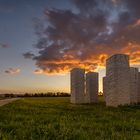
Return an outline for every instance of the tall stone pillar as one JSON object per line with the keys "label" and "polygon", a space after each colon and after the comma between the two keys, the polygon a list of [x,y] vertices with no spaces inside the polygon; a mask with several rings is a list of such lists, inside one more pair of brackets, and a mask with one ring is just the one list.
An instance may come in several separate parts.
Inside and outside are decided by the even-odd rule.
{"label": "tall stone pillar", "polygon": [[139,76],[138,73],[139,75],[138,68],[130,67],[130,100],[131,104],[134,104],[138,103],[138,87],[139,89],[138,84],[138,80]]}
{"label": "tall stone pillar", "polygon": [[88,72],[86,75],[86,92],[87,102],[92,103],[97,103],[98,101],[98,73],[94,72]]}
{"label": "tall stone pillar", "polygon": [[105,84],[105,93],[106,105],[109,106],[115,106],[121,105],[130,104],[130,74],[129,61],[129,57],[127,55],[121,54],[116,54],[107,59],[106,64],[106,76],[104,80]]}
{"label": "tall stone pillar", "polygon": [[139,104],[140,102],[140,71],[138,74],[138,100],[137,98]]}
{"label": "tall stone pillar", "polygon": [[108,92],[107,91],[108,87],[107,83],[108,85],[107,78],[108,77],[103,77],[103,95],[106,102],[108,102],[107,98],[108,100],[107,96],[108,98],[107,94]]}
{"label": "tall stone pillar", "polygon": [[83,69],[77,68],[75,68],[71,70],[71,103],[79,104],[81,103],[85,103],[85,70]]}

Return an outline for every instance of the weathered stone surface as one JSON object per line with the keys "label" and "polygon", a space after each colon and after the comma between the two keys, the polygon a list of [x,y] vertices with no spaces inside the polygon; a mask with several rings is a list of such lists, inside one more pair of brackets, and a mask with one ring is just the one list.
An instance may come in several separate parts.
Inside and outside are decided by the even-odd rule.
{"label": "weathered stone surface", "polygon": [[97,103],[98,101],[98,73],[94,72],[88,72],[86,75],[86,92],[87,102],[92,103]]}
{"label": "weathered stone surface", "polygon": [[79,104],[81,103],[85,103],[85,70],[83,69],[77,68],[75,68],[71,70],[71,103]]}
{"label": "weathered stone surface", "polygon": [[107,83],[108,85],[107,78],[106,77],[103,77],[103,95],[106,102],[108,102],[108,99],[107,96],[108,98],[107,93],[108,86]]}
{"label": "weathered stone surface", "polygon": [[138,103],[140,103],[140,71],[138,74]]}
{"label": "weathered stone surface", "polygon": [[[94,72],[88,72],[85,76],[85,70],[83,69],[77,68],[75,68],[71,70],[71,103],[77,104],[88,103],[97,103],[98,101],[98,73]],[[86,77],[86,81],[85,79]]]}
{"label": "weathered stone surface", "polygon": [[138,73],[139,75],[138,68],[130,67],[130,100],[131,104],[135,104],[138,103],[138,80],[139,76]]}
{"label": "weathered stone surface", "polygon": [[129,57],[127,55],[121,54],[117,54],[112,56],[108,59],[107,58],[106,67],[106,77],[104,79],[104,87],[106,103],[107,106],[115,106],[121,105],[130,104],[130,74],[129,61]]}

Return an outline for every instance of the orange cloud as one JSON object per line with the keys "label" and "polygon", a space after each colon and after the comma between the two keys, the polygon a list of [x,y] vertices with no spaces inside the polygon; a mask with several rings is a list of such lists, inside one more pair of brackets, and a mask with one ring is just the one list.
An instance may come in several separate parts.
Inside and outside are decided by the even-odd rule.
{"label": "orange cloud", "polygon": [[140,26],[140,19],[139,19],[131,26],[134,27]]}
{"label": "orange cloud", "polygon": [[139,65],[140,63],[140,45],[136,43],[130,43],[129,41],[128,45],[121,50],[123,54],[124,53],[127,54],[130,56],[130,63],[133,64]]}
{"label": "orange cloud", "polygon": [[[70,60],[70,57],[65,55],[65,59],[59,60],[54,60],[46,61],[48,60],[41,61],[40,60],[39,65],[48,66],[43,69],[37,69],[33,72],[36,74],[64,74],[68,72],[73,68],[78,67],[83,68],[87,71],[96,71],[97,69],[97,67],[103,67],[104,69],[106,60],[108,57],[108,55],[106,54],[98,54],[100,55],[96,54],[98,55],[88,56],[90,57],[82,61],[78,59],[72,58]],[[50,69],[49,67],[50,65]]]}
{"label": "orange cloud", "polygon": [[130,55],[130,60],[131,64],[140,64],[140,7],[139,9],[140,0],[126,0],[124,1],[118,0],[102,1],[92,0],[72,0],[75,6],[79,12],[75,14],[72,10],[48,9],[44,12],[48,24],[46,24],[46,21],[40,21],[36,27],[38,38],[36,46],[38,50],[38,55],[33,55],[27,52],[26,56],[31,57],[36,63],[36,67],[41,70],[36,70],[35,74],[60,74],[69,72],[73,68],[78,67],[86,69],[86,71],[97,71],[99,67],[104,69],[107,58],[114,54],[121,53]]}
{"label": "orange cloud", "polygon": [[39,69],[35,69],[37,70],[34,70],[34,74],[43,74],[43,70]]}

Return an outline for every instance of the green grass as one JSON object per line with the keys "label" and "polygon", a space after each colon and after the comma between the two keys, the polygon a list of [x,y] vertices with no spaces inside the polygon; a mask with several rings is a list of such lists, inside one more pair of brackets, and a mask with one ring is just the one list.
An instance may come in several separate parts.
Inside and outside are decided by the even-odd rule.
{"label": "green grass", "polygon": [[129,107],[129,106],[114,108],[109,107],[105,107],[105,104],[101,98],[100,103],[96,104],[88,105],[74,105],[69,103],[69,97],[49,97],[47,98],[29,98],[21,99],[10,104],[0,107],[0,140],[140,140],[140,106],[133,106]]}

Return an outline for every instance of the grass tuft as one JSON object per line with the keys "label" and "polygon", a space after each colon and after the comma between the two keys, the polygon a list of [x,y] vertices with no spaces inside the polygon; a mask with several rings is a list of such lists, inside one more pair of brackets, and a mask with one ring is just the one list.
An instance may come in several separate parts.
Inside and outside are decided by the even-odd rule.
{"label": "grass tuft", "polygon": [[140,140],[140,106],[136,105],[137,106],[127,106],[121,107],[123,106],[117,108],[105,107],[105,103],[101,97],[99,104],[85,105],[76,105],[70,104],[69,97],[48,97],[44,98],[27,98],[19,100],[4,106],[0,108],[0,140]]}

